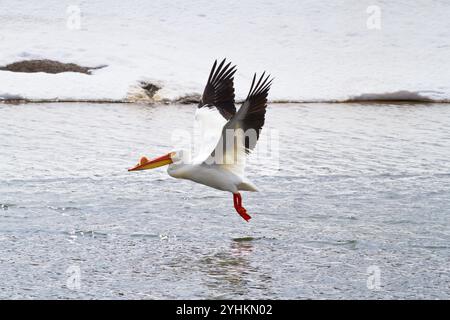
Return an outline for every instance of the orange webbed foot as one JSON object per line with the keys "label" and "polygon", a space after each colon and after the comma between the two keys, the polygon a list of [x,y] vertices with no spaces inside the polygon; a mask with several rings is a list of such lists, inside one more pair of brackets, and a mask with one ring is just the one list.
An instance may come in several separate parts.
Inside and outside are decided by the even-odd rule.
{"label": "orange webbed foot", "polygon": [[240,194],[238,192],[237,194],[233,194],[234,206],[237,212],[242,218],[248,222],[251,218],[251,216],[247,214],[247,213],[246,209],[242,206],[242,199]]}

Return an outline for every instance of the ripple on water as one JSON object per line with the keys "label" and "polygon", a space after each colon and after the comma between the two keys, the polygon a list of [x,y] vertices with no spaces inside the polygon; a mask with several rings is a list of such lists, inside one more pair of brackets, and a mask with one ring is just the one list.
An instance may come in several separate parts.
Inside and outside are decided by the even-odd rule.
{"label": "ripple on water", "polygon": [[11,208],[16,207],[16,205],[11,203],[0,203],[0,210],[4,210],[5,211],[10,209]]}
{"label": "ripple on water", "polygon": [[243,237],[233,238],[232,240],[236,242],[248,242],[260,239],[262,238],[257,238],[249,236],[247,237]]}
{"label": "ripple on water", "polygon": [[139,233],[132,233],[130,236],[134,238],[160,238],[160,235],[159,234],[155,234]]}
{"label": "ripple on water", "polygon": [[110,235],[107,233],[91,230],[75,230],[73,231],[64,232],[71,237],[93,238],[106,238]]}
{"label": "ripple on water", "polygon": [[62,206],[63,207],[55,206],[48,206],[47,208],[60,212],[74,211],[78,211],[82,209],[78,207],[66,206],[68,207]]}
{"label": "ripple on water", "polygon": [[352,249],[356,249],[358,242],[357,240],[339,240],[335,241],[319,240],[310,240],[308,241],[302,242],[306,244],[312,244],[310,245],[321,247],[325,246],[329,246],[342,247],[340,246],[347,247]]}

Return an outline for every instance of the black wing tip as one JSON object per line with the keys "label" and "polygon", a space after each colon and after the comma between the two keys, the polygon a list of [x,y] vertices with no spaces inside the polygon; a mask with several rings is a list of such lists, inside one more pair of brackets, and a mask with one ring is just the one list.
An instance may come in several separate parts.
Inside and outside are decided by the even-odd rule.
{"label": "black wing tip", "polygon": [[[218,67],[211,70],[211,74],[209,79],[208,80],[208,84],[216,85],[222,81],[231,79],[234,74],[236,71],[236,65],[231,66],[231,61],[230,61],[226,64],[225,65],[227,58],[225,58],[219,63]],[[214,63],[213,67],[217,65],[217,58]]]}
{"label": "black wing tip", "polygon": [[255,86],[255,83],[257,78],[257,74],[255,71],[252,82],[251,87],[248,94],[247,99],[253,96],[255,96],[262,93],[268,93],[272,84],[272,83],[275,78],[273,77],[269,74],[266,76],[266,71],[264,71],[259,78]]}
{"label": "black wing tip", "polygon": [[226,120],[230,119],[236,112],[235,105],[234,75],[237,71],[237,65],[232,65],[231,61],[227,61],[227,57],[222,59],[215,59],[212,67],[201,99],[198,105],[198,108],[202,108],[203,106],[208,105],[216,107]]}

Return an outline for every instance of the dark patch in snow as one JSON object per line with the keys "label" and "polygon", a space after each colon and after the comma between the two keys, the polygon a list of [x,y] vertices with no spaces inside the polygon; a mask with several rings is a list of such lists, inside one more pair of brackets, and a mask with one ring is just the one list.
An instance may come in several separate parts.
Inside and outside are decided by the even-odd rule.
{"label": "dark patch in snow", "polygon": [[46,73],[55,74],[66,72],[74,72],[86,74],[91,75],[91,70],[100,69],[106,67],[106,65],[95,67],[86,67],[82,66],[72,63],[63,63],[56,61],[44,59],[45,60],[28,60],[16,62],[7,65],[0,68],[0,70],[15,72],[28,73],[33,73],[42,72]]}
{"label": "dark patch in snow", "polygon": [[190,104],[199,103],[199,102],[201,99],[201,95],[199,94],[190,94],[192,95],[187,95],[179,98],[174,101],[175,103],[184,104]]}
{"label": "dark patch in snow", "polygon": [[422,95],[418,92],[406,91],[405,89],[400,91],[385,93],[371,93],[363,94],[356,96],[354,96],[343,102],[376,102],[380,101],[387,102],[391,101],[400,102],[432,102],[433,99]]}
{"label": "dark patch in snow", "polygon": [[24,101],[26,100],[22,97],[18,95],[11,94],[5,93],[0,93],[0,103],[2,103],[6,102],[10,104],[18,104],[26,102]]}
{"label": "dark patch in snow", "polygon": [[145,92],[149,98],[153,98],[153,97],[161,88],[161,87],[152,83],[142,81],[141,83],[140,81],[140,86]]}
{"label": "dark patch in snow", "polygon": [[19,100],[24,99],[21,96],[12,94],[7,94],[9,93],[1,94],[0,92],[0,100]]}

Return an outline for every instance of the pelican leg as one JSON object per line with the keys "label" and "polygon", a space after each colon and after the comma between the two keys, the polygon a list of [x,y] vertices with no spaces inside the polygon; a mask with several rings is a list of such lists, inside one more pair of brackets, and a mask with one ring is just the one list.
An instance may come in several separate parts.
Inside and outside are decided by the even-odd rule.
{"label": "pelican leg", "polygon": [[246,208],[242,207],[242,198],[240,194],[241,193],[234,193],[233,196],[234,205],[235,209],[240,216],[245,220],[248,222],[251,218],[251,216],[247,214]]}

